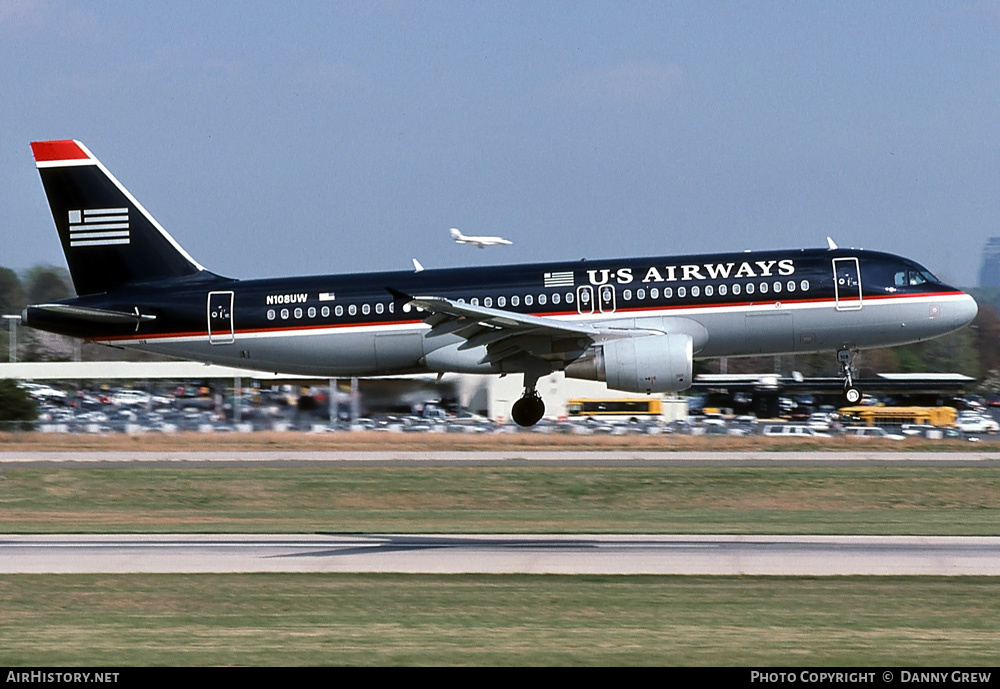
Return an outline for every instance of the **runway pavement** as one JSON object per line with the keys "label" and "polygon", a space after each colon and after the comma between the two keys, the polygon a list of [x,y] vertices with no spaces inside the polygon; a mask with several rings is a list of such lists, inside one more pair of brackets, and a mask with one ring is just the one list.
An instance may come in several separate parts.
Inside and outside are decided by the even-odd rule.
{"label": "runway pavement", "polygon": [[98,536],[50,535],[46,536],[0,536],[0,573],[151,573],[330,572],[604,574],[763,575],[1000,575],[1000,537],[762,536],[614,535],[543,536],[539,535],[220,535]]}
{"label": "runway pavement", "polygon": [[45,466],[60,465],[111,466],[127,464],[239,464],[250,465],[273,464],[353,464],[399,466],[414,465],[508,465],[516,463],[603,466],[648,465],[652,466],[699,465],[807,465],[811,466],[864,464],[978,466],[1000,466],[1000,451],[940,452],[880,451],[737,451],[725,452],[601,450],[597,451],[543,451],[514,449],[495,451],[300,451],[269,450],[193,451],[107,451],[53,452],[21,451],[16,448],[0,450],[0,466]]}

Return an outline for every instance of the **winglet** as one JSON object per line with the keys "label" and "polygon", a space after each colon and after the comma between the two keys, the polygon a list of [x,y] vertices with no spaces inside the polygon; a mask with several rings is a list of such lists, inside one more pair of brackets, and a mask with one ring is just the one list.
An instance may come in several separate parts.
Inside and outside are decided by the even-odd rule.
{"label": "winglet", "polygon": [[412,296],[390,287],[385,287],[386,291],[392,296],[395,303],[403,304],[410,303],[414,298]]}
{"label": "winglet", "polygon": [[425,269],[420,262],[415,258],[411,258],[414,268],[414,272],[421,272]]}
{"label": "winglet", "polygon": [[834,241],[833,241],[831,237],[827,236],[826,238],[828,246],[828,250],[835,250],[839,248]]}

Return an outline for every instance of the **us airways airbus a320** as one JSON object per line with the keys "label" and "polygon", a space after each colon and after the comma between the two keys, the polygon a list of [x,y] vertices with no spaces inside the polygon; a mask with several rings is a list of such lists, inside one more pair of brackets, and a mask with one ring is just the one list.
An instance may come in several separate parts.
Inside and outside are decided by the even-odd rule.
{"label": "us airways airbus a320", "polygon": [[434,372],[523,374],[524,393],[511,409],[515,423],[530,427],[544,415],[544,404],[536,391],[537,379],[559,369],[570,377],[604,381],[609,388],[636,393],[677,392],[691,386],[694,358],[828,351],[838,356],[849,402],[861,397],[852,380],[852,357],[857,350],[916,342],[960,329],[974,318],[978,308],[971,296],[941,282],[919,263],[887,253],[836,248],[717,254],[251,280],[231,279],[212,273],[195,262],[80,141],[32,142],[33,152],[78,297],[27,307],[22,321],[31,327],[111,345],[252,369],[323,377],[376,376]]}

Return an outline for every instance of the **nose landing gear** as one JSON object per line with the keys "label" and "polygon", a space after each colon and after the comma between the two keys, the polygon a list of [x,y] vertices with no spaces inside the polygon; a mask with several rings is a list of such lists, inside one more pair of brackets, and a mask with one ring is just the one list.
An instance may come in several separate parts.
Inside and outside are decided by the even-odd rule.
{"label": "nose landing gear", "polygon": [[837,354],[839,362],[842,368],[845,380],[844,385],[844,398],[850,404],[857,404],[862,398],[862,393],[858,388],[854,387],[853,376],[854,369],[853,364],[854,353],[848,349],[840,349]]}

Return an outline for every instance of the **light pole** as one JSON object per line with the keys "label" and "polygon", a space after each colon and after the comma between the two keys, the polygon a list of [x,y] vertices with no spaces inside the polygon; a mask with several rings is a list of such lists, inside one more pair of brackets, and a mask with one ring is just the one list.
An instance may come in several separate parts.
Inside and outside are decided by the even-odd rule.
{"label": "light pole", "polygon": [[9,361],[13,363],[17,362],[17,325],[20,321],[21,317],[19,314],[12,315],[6,314],[2,317],[8,321],[8,329],[10,334],[8,347],[9,351]]}

